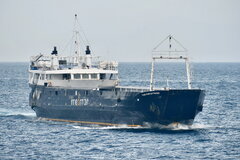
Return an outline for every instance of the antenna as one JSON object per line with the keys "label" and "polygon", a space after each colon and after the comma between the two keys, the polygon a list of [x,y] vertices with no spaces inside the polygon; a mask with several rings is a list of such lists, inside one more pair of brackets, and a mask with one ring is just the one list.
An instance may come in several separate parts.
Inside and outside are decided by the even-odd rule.
{"label": "antenna", "polygon": [[[166,52],[170,54],[174,52],[187,52],[188,50],[178,41],[171,35],[168,35],[166,38],[159,43],[153,48],[152,52],[164,53]],[[166,43],[168,42],[168,44],[167,48],[160,48],[160,46],[162,46]],[[174,46],[173,45],[173,41],[175,44],[175,46]],[[177,47],[179,48],[172,48],[176,46]]]}
{"label": "antenna", "polygon": [[75,14],[74,29],[73,33],[74,31],[74,38],[75,50],[75,54],[79,56],[80,56],[79,40],[79,31],[77,29],[77,24],[76,26],[77,22],[77,14]]}
{"label": "antenna", "polygon": [[77,57],[73,59],[76,59],[74,60],[78,65],[79,67],[80,65],[80,53],[81,55],[80,48],[80,43],[79,36],[79,32],[77,28],[77,14],[75,14],[74,19],[74,24],[73,33],[74,49],[74,53],[76,56]]}

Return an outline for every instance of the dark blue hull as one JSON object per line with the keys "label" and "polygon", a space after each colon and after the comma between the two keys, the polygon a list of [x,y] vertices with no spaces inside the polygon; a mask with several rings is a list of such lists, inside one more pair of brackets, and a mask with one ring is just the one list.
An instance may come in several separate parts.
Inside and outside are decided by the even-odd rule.
{"label": "dark blue hull", "polygon": [[37,86],[32,86],[32,91],[30,94],[30,105],[36,113],[38,117],[41,117],[55,120],[95,124],[106,125],[117,125],[121,124],[134,125],[144,125],[146,122],[151,123],[157,123],[167,125],[176,122],[191,125],[195,117],[202,109],[204,97],[204,91],[199,89],[183,89],[179,90],[175,89],[150,91],[141,92],[137,90],[129,90],[118,88],[111,89],[93,90],[72,89]]}

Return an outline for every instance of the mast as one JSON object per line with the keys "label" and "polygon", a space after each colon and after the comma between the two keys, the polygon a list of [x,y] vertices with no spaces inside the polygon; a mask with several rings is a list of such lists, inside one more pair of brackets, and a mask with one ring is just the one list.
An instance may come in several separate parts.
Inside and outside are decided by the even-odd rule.
{"label": "mast", "polygon": [[154,90],[153,89],[153,82],[154,76],[153,78],[154,74],[154,63],[155,59],[153,57],[152,59],[151,72],[150,85],[150,91]]}
{"label": "mast", "polygon": [[[74,48],[74,52],[76,56],[76,62],[77,62],[79,67],[82,67],[82,63],[83,64],[90,66],[91,64],[91,52],[89,48],[89,42],[84,32],[84,31],[80,25],[78,21],[77,14],[75,14],[74,28],[73,31]],[[86,54],[84,54],[84,49],[86,46]],[[80,28],[80,33],[78,29],[78,28]]]}
{"label": "mast", "polygon": [[189,60],[187,57],[185,60],[187,75],[188,89],[189,89],[193,88],[191,86],[191,73],[190,69]]}
{"label": "mast", "polygon": [[80,65],[80,48],[79,35],[79,31],[77,29],[77,14],[75,14],[74,28],[73,33],[74,31],[74,42],[75,48],[74,46],[75,50],[75,52],[74,50],[76,57],[77,55],[77,62],[79,67]]}

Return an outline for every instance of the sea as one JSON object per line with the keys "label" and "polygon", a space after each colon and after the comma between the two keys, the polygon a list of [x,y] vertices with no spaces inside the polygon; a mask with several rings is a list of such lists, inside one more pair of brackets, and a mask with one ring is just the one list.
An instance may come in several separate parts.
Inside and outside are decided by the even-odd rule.
{"label": "sea", "polygon": [[[240,159],[240,63],[192,63],[192,84],[193,88],[200,88],[205,90],[206,94],[203,111],[197,115],[192,126],[180,125],[182,124],[163,126],[154,124],[143,127],[127,127],[126,125],[106,127],[100,126],[83,126],[76,123],[72,123],[48,121],[37,117],[29,105],[28,100],[30,89],[28,85],[28,63],[0,63],[0,159],[28,159],[32,160],[57,159],[95,159],[99,160],[130,159],[186,159],[190,160],[201,159],[227,159],[231,160]],[[154,87],[157,88],[165,87],[176,88],[187,88],[186,73],[183,63],[171,63],[165,62],[155,64]],[[120,84],[124,86],[140,86],[149,87],[150,71],[151,67],[151,63],[129,63],[125,62],[119,64],[119,70]]]}

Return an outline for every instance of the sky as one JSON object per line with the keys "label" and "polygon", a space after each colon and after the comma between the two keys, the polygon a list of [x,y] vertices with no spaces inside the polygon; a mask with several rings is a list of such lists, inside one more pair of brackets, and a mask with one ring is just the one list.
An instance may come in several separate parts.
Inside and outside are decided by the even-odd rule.
{"label": "sky", "polygon": [[80,30],[83,30],[88,40],[93,53],[97,56],[122,62],[147,62],[151,60],[152,49],[162,40],[170,34],[174,36],[184,47],[188,49],[188,54],[193,62],[240,62],[240,0],[40,0],[0,0],[0,62],[28,62],[30,57],[40,53],[49,54],[53,51],[53,46],[57,46],[59,54],[70,55],[70,49],[65,48],[70,41],[73,33],[74,15],[78,14],[78,20],[81,26]]}

